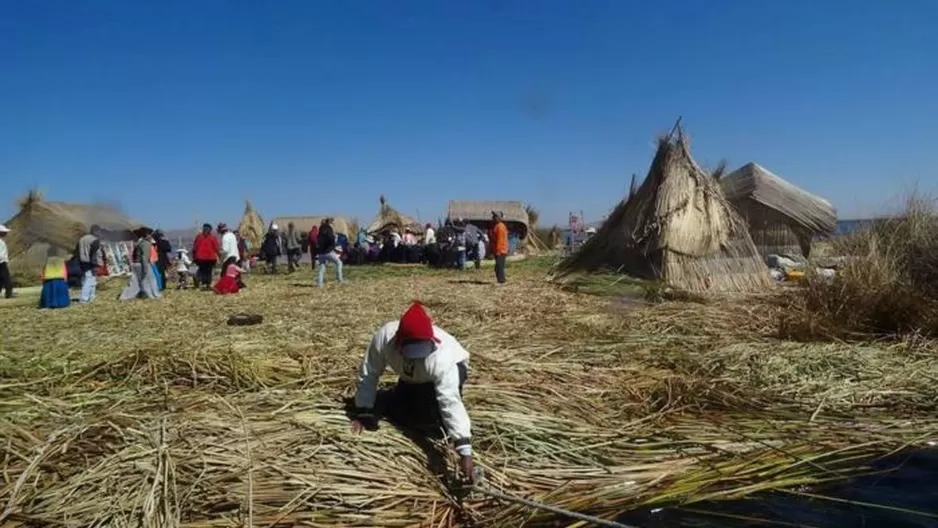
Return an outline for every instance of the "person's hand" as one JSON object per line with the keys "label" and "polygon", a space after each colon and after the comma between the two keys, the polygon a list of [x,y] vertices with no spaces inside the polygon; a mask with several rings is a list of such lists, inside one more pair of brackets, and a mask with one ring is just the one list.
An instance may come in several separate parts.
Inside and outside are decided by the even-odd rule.
{"label": "person's hand", "polygon": [[353,434],[357,435],[361,433],[364,429],[364,425],[361,421],[357,420],[352,420],[350,426],[350,430]]}
{"label": "person's hand", "polygon": [[474,484],[474,467],[473,460],[472,456],[461,456],[459,463],[460,469],[464,479],[466,483],[470,485]]}

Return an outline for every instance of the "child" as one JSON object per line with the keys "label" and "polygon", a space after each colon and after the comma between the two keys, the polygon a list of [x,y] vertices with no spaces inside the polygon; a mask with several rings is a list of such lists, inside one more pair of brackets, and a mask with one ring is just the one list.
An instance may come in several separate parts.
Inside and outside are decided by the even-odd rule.
{"label": "child", "polygon": [[238,293],[244,285],[241,279],[241,274],[244,270],[237,265],[235,257],[231,257],[225,261],[223,268],[223,272],[221,277],[214,286],[214,291],[218,294],[222,295]]}
{"label": "child", "polygon": [[42,280],[43,282],[39,304],[39,308],[47,308],[51,309],[62,308],[70,306],[70,299],[67,281],[67,268],[65,259],[57,256],[54,251],[50,251],[45,263],[42,274]]}
{"label": "child", "polygon": [[188,280],[190,273],[190,268],[192,265],[192,261],[188,257],[186,249],[180,248],[177,252],[176,266],[177,278],[177,289],[188,289]]}

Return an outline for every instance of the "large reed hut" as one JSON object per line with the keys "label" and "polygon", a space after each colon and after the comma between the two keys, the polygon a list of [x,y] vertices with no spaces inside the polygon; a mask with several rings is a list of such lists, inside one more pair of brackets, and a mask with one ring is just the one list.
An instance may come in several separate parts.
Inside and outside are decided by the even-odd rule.
{"label": "large reed hut", "polygon": [[635,193],[618,205],[594,235],[575,253],[559,264],[558,275],[564,275],[576,271],[592,271],[604,268],[620,271],[637,278],[660,280],[673,287],[690,292],[730,292],[757,291],[770,286],[769,274],[750,237],[745,224],[725,198],[718,182],[697,165],[691,155],[687,139],[678,125],[671,134],[659,140],[657,151],[647,176]]}
{"label": "large reed hut", "polygon": [[476,226],[485,231],[489,230],[493,227],[492,216],[493,211],[501,212],[504,216],[503,220],[509,232],[509,244],[511,254],[523,247],[530,233],[529,216],[524,204],[520,201],[464,200],[451,200],[448,207],[447,218],[453,221],[460,219]]}
{"label": "large reed hut", "polygon": [[392,229],[396,229],[403,234],[404,229],[409,229],[415,233],[424,233],[424,227],[415,219],[399,212],[388,204],[385,197],[381,195],[379,200],[380,204],[379,212],[373,221],[367,226],[366,231],[369,235],[383,235],[387,233]]}
{"label": "large reed hut", "polygon": [[44,260],[49,249],[53,248],[61,254],[72,254],[80,237],[88,233],[92,225],[98,225],[102,230],[102,238],[109,242],[121,242],[133,240],[132,230],[142,225],[115,208],[107,205],[92,205],[45,201],[38,191],[30,191],[26,197],[19,201],[19,212],[4,224],[11,230],[6,239],[9,253],[15,263],[31,265],[40,265]]}
{"label": "large reed hut", "polygon": [[282,216],[274,218],[273,223],[277,224],[281,232],[285,232],[289,223],[293,223],[297,231],[308,234],[314,226],[319,226],[324,219],[329,217],[333,218],[333,229],[337,235],[343,235],[350,239],[354,233],[349,233],[349,223],[344,217],[329,215],[322,215],[320,216]]}
{"label": "large reed hut", "polygon": [[244,212],[237,229],[240,235],[247,243],[249,251],[257,251],[261,246],[267,227],[259,213],[254,208],[250,202],[246,200]]}
{"label": "large reed hut", "polygon": [[816,236],[833,233],[836,229],[836,211],[832,204],[795,186],[756,163],[751,162],[720,179],[725,195],[747,223],[753,241],[763,256],[771,254],[798,254],[809,257],[812,239]]}

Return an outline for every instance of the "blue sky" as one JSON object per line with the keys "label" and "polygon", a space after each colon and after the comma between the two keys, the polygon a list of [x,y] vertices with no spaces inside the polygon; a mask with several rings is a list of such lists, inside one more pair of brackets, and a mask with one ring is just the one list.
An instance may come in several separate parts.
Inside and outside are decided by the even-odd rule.
{"label": "blue sky", "polygon": [[844,218],[877,213],[910,187],[938,190],[932,158],[938,139],[938,2],[697,0],[661,2],[614,0],[554,0],[158,1],[37,1],[0,3],[0,218],[12,216],[17,196],[38,185],[50,199],[115,203],[140,220],[168,228],[185,227],[197,221],[237,221],[248,197],[264,215],[335,213],[371,220],[382,192],[396,208],[432,221],[442,214],[449,199],[520,199],[539,207],[546,222],[565,222],[569,210],[584,210],[588,219],[601,216],[626,193],[631,173],[646,173],[654,138],[682,115],[698,162],[712,166],[725,157],[733,168],[753,159],[804,188],[832,200]]}

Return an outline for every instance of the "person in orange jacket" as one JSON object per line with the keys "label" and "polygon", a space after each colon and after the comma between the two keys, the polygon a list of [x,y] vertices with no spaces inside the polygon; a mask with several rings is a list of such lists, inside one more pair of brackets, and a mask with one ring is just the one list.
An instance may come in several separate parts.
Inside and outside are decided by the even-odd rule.
{"label": "person in orange jacket", "polygon": [[492,220],[494,224],[490,238],[491,242],[492,250],[495,260],[495,270],[497,282],[503,285],[506,281],[506,274],[505,272],[507,256],[509,251],[508,232],[507,228],[503,221],[503,213],[492,210]]}

